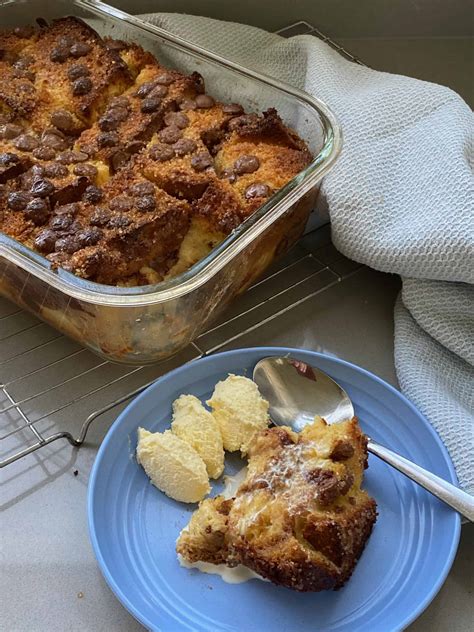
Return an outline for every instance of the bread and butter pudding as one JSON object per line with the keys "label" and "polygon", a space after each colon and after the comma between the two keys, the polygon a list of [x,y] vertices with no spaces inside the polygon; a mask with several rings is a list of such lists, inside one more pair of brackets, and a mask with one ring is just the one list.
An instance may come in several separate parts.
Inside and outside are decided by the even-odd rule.
{"label": "bread and butter pudding", "polygon": [[187,75],[165,68],[148,52],[134,44],[100,37],[92,28],[76,18],[69,17],[35,28],[20,28],[0,34],[0,230],[45,256],[51,264],[98,283],[129,286],[155,283],[181,273],[202,258],[278,190],[309,164],[312,158],[304,142],[270,109],[262,114],[246,113],[238,103],[220,103],[206,92],[203,79],[197,72]]}
{"label": "bread and butter pudding", "polygon": [[340,588],[351,575],[368,539],[376,519],[376,503],[361,487],[364,468],[368,466],[366,440],[355,418],[336,425],[327,425],[323,419],[317,418],[298,435],[285,426],[263,429],[249,447],[247,476],[232,498],[217,497],[205,499],[193,515],[187,528],[182,531],[177,543],[177,552],[187,564],[193,564],[201,562],[231,566],[243,565],[275,584],[300,591],[317,591]]}

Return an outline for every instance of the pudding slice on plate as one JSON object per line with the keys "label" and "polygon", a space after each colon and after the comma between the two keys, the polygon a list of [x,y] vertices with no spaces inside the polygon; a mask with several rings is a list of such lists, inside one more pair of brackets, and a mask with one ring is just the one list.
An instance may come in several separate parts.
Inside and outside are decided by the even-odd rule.
{"label": "pudding slice on plate", "polygon": [[177,552],[186,563],[205,562],[230,566],[244,565],[271,582],[299,591],[316,591],[340,588],[351,575],[368,539],[376,519],[376,503],[361,487],[364,470],[367,466],[367,441],[356,418],[334,425],[327,425],[323,419],[317,418],[299,434],[286,427],[263,429],[249,447],[247,476],[232,499],[225,499],[221,496],[203,501],[178,539]]}

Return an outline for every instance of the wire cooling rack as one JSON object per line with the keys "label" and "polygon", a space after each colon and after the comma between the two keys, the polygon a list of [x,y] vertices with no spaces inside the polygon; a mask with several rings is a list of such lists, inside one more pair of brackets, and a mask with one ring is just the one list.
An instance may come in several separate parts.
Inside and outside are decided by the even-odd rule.
{"label": "wire cooling rack", "polygon": [[[360,266],[342,256],[331,243],[329,227],[325,226],[304,237],[283,260],[274,265],[262,279],[241,296],[212,327],[199,336],[197,340],[171,359],[151,366],[134,367],[124,366],[105,361],[7,300],[0,298],[0,467],[4,467],[61,438],[77,447],[83,444],[91,424],[108,413],[114,417],[124,404],[169,370],[234,344],[246,334],[284,316],[296,306],[331,287],[356,271]],[[277,32],[286,37],[311,33],[326,42],[350,61],[361,63],[358,59],[306,22],[300,21]]]}

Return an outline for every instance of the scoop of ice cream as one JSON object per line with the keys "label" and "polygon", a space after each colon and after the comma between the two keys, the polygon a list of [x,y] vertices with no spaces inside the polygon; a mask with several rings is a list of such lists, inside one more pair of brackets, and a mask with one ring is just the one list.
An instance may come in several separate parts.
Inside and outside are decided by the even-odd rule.
{"label": "scoop of ice cream", "polygon": [[205,463],[193,447],[188,443],[168,430],[163,433],[152,433],[140,427],[138,431],[137,460],[142,466],[153,484],[164,493],[175,500],[191,503],[201,501],[210,490],[210,486]]}
{"label": "scoop of ice cream", "polygon": [[206,465],[208,474],[212,478],[217,478],[222,474],[224,467],[224,454],[222,436],[217,422],[212,415],[202,404],[198,398],[192,395],[181,395],[173,404],[173,413],[172,430],[175,435],[188,442],[200,456]]}
{"label": "scoop of ice cream", "polygon": [[268,410],[269,406],[268,402],[261,397],[257,385],[247,377],[232,375],[216,384],[212,398],[207,403],[212,409],[213,415],[219,426],[222,435],[224,448],[232,452],[240,449],[243,454],[247,452],[252,440],[259,431],[267,427],[269,422]]}

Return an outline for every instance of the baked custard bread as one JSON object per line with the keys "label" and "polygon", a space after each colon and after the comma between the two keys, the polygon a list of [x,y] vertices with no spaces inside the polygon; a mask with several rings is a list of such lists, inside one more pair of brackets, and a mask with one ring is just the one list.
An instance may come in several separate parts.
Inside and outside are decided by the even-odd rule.
{"label": "baked custard bread", "polygon": [[276,584],[300,591],[316,591],[340,588],[351,575],[366,543],[376,519],[376,503],[361,487],[364,469],[367,465],[366,439],[360,429],[356,418],[336,425],[327,425],[323,419],[317,418],[298,435],[286,427],[276,427],[263,430],[249,446],[247,476],[233,498],[225,499],[221,496],[205,499],[193,515],[187,529],[183,530],[177,542],[177,552],[188,563],[205,562],[234,566],[242,564]]}
{"label": "baked custard bread", "polygon": [[207,91],[199,73],[187,75],[163,67],[151,54],[135,44],[100,37],[88,24],[69,16],[35,28],[24,27],[0,33],[0,230],[48,258],[54,267],[60,267],[86,279],[110,285],[139,285],[155,283],[184,271],[204,256],[310,162],[311,156],[304,142],[285,126],[273,108],[262,114],[246,113],[238,103],[218,103]]}

